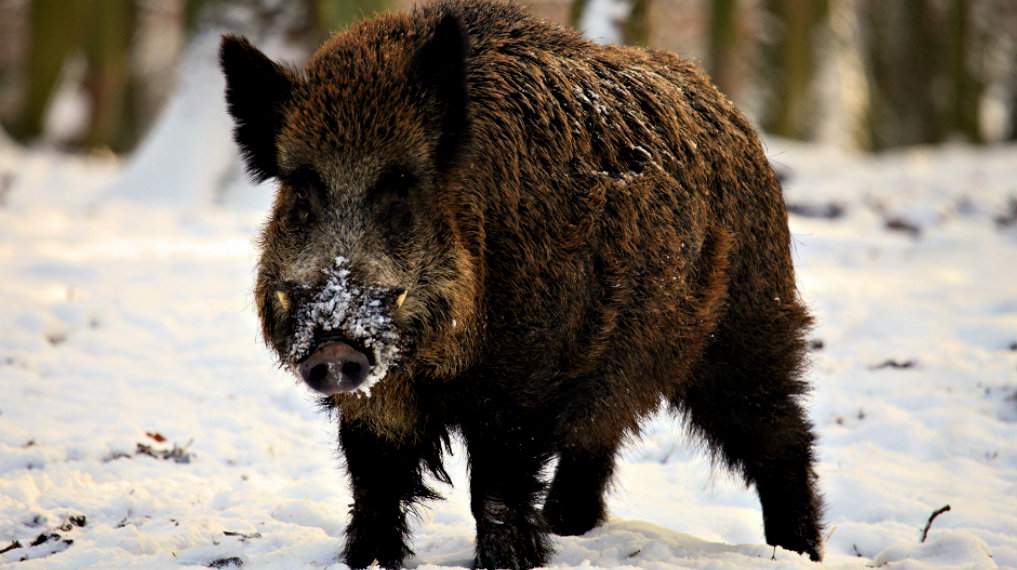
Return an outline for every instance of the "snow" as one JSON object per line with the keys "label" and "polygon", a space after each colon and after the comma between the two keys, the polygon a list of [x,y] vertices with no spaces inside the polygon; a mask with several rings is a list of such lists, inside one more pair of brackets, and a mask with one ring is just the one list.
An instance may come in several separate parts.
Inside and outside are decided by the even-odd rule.
{"label": "snow", "polygon": [[[226,205],[263,210],[271,205],[272,188],[270,184],[253,185],[242,168],[232,133],[233,123],[224,110],[225,81],[220,69],[208,63],[217,60],[220,35],[219,31],[204,31],[192,40],[185,54],[177,90],[161,113],[150,134],[134,154],[117,180],[105,190],[110,199],[179,205],[204,206],[210,198]],[[286,50],[269,43],[269,53],[289,54]]]}
{"label": "snow", "polygon": [[[157,128],[144,149],[124,165],[113,159],[70,157],[43,149],[21,150],[0,136],[0,258],[0,517],[0,551],[17,540],[22,546],[0,554],[0,564],[28,557],[23,568],[123,568],[200,567],[237,557],[247,568],[344,567],[337,561],[351,499],[336,450],[335,427],[317,408],[315,395],[281,368],[260,340],[252,295],[256,238],[272,186],[243,184],[227,136],[179,117]],[[818,469],[828,506],[826,560],[829,567],[954,568],[1017,567],[1017,350],[1016,227],[1005,222],[1010,197],[1017,196],[1017,147],[920,149],[873,158],[771,140],[768,154],[788,179],[788,202],[807,214],[791,216],[800,291],[818,318],[808,410],[820,436]],[[609,504],[611,521],[582,537],[555,538],[557,568],[810,568],[807,558],[765,545],[758,502],[752,490],[716,467],[674,419],[661,413],[645,421],[643,438],[624,449]],[[455,487],[440,487],[447,500],[427,504],[413,524],[416,556],[406,562],[416,568],[467,567],[474,546],[463,451],[458,443],[447,462]],[[952,509],[934,520],[925,544],[919,538],[930,513],[948,503]],[[223,104],[209,93],[191,104]],[[69,521],[76,515],[86,516],[83,527]]]}

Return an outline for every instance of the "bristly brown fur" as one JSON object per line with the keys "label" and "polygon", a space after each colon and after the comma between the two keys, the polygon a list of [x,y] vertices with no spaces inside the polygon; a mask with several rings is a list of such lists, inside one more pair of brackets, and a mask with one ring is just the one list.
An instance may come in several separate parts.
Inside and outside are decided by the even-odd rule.
{"label": "bristly brown fur", "polygon": [[[820,558],[821,502],[815,483],[812,429],[798,401],[808,388],[802,377],[806,331],[812,322],[796,291],[787,218],[779,184],[749,123],[695,65],[668,53],[593,44],[568,30],[536,20],[508,3],[458,0],[365,21],[330,39],[292,79],[281,122],[238,142],[249,154],[269,136],[277,154],[259,164],[275,167],[282,186],[263,238],[257,295],[266,341],[284,355],[292,312],[274,300],[281,289],[299,306],[301,292],[319,285],[320,270],[341,254],[353,265],[351,280],[409,291],[393,317],[410,343],[400,369],[376,385],[371,397],[335,396],[355,500],[345,554],[350,566],[398,566],[407,554],[405,510],[432,492],[422,484],[422,472],[440,470],[442,449],[450,431],[462,433],[470,454],[472,507],[477,520],[477,564],[482,567],[531,567],[548,561],[547,532],[581,534],[605,519],[603,498],[618,447],[663,400],[670,403],[728,466],[739,471],[760,493],[768,542]],[[548,491],[540,470],[556,454],[561,462]],[[240,100],[245,83],[225,67],[230,93]],[[409,189],[386,189],[393,171],[404,173]],[[273,104],[252,92],[243,109]],[[534,504],[547,491],[544,510]]]}

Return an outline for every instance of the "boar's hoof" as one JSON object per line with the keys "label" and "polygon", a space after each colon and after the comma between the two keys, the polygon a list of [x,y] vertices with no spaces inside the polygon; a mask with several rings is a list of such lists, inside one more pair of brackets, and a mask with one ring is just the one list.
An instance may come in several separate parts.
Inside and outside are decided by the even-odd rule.
{"label": "boar's hoof", "polygon": [[[474,565],[475,569],[502,569],[521,570],[544,566],[552,552],[545,532],[540,526],[521,522],[507,521],[498,525],[478,525],[477,550]],[[483,526],[488,528],[478,528]]]}
{"label": "boar's hoof", "polygon": [[567,504],[569,498],[549,495],[543,510],[545,520],[551,532],[560,536],[577,536],[585,534],[602,523],[606,517],[603,500],[600,496],[590,497],[584,497],[584,502],[575,501]]}

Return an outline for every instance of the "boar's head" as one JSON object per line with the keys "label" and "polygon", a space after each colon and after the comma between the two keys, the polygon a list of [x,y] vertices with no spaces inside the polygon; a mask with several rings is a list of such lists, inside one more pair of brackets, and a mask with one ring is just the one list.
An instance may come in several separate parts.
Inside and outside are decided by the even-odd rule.
{"label": "boar's head", "polygon": [[447,15],[422,24],[405,16],[388,16],[332,37],[300,71],[276,64],[242,37],[225,36],[219,56],[226,79],[226,101],[235,125],[234,133],[249,172],[256,180],[278,180],[275,203],[262,235],[255,296],[265,340],[285,365],[322,394],[365,393],[385,377],[446,376],[465,364],[463,341],[475,321],[474,268],[459,219],[467,209],[451,190],[467,153],[467,37],[457,20]]}

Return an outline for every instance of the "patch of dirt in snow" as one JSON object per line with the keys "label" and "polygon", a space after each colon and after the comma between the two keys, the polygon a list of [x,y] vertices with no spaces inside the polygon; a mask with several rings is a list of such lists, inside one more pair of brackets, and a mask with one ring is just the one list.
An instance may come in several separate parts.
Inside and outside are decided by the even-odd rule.
{"label": "patch of dirt in snow", "polygon": [[[4,186],[0,226],[0,459],[0,565],[26,558],[24,568],[211,566],[255,568],[342,567],[337,561],[352,499],[336,460],[335,426],[316,408],[316,397],[279,368],[261,343],[251,295],[255,237],[263,214],[242,208],[125,199],[107,189],[118,165],[6,148],[0,150],[0,173],[16,173]],[[1017,262],[1017,235],[1010,221],[1017,147],[923,149],[870,158],[771,140],[768,153],[786,174],[793,238],[801,293],[818,317],[809,376],[815,388],[806,402],[820,437],[818,470],[827,502],[827,563],[830,567],[1017,567],[1017,350],[1017,306],[1012,275]],[[716,467],[674,419],[659,413],[645,421],[643,438],[623,450],[609,504],[612,520],[585,536],[556,538],[552,567],[731,568],[815,567],[800,555],[765,546],[758,500],[740,481]],[[407,563],[417,568],[466,567],[472,558],[473,534],[463,449],[457,445],[447,464],[456,486],[444,489],[446,500],[425,505],[413,523],[416,557]],[[921,534],[930,514],[947,503],[952,509],[934,521],[923,544]],[[896,217],[920,229],[920,237],[886,225]]]}

